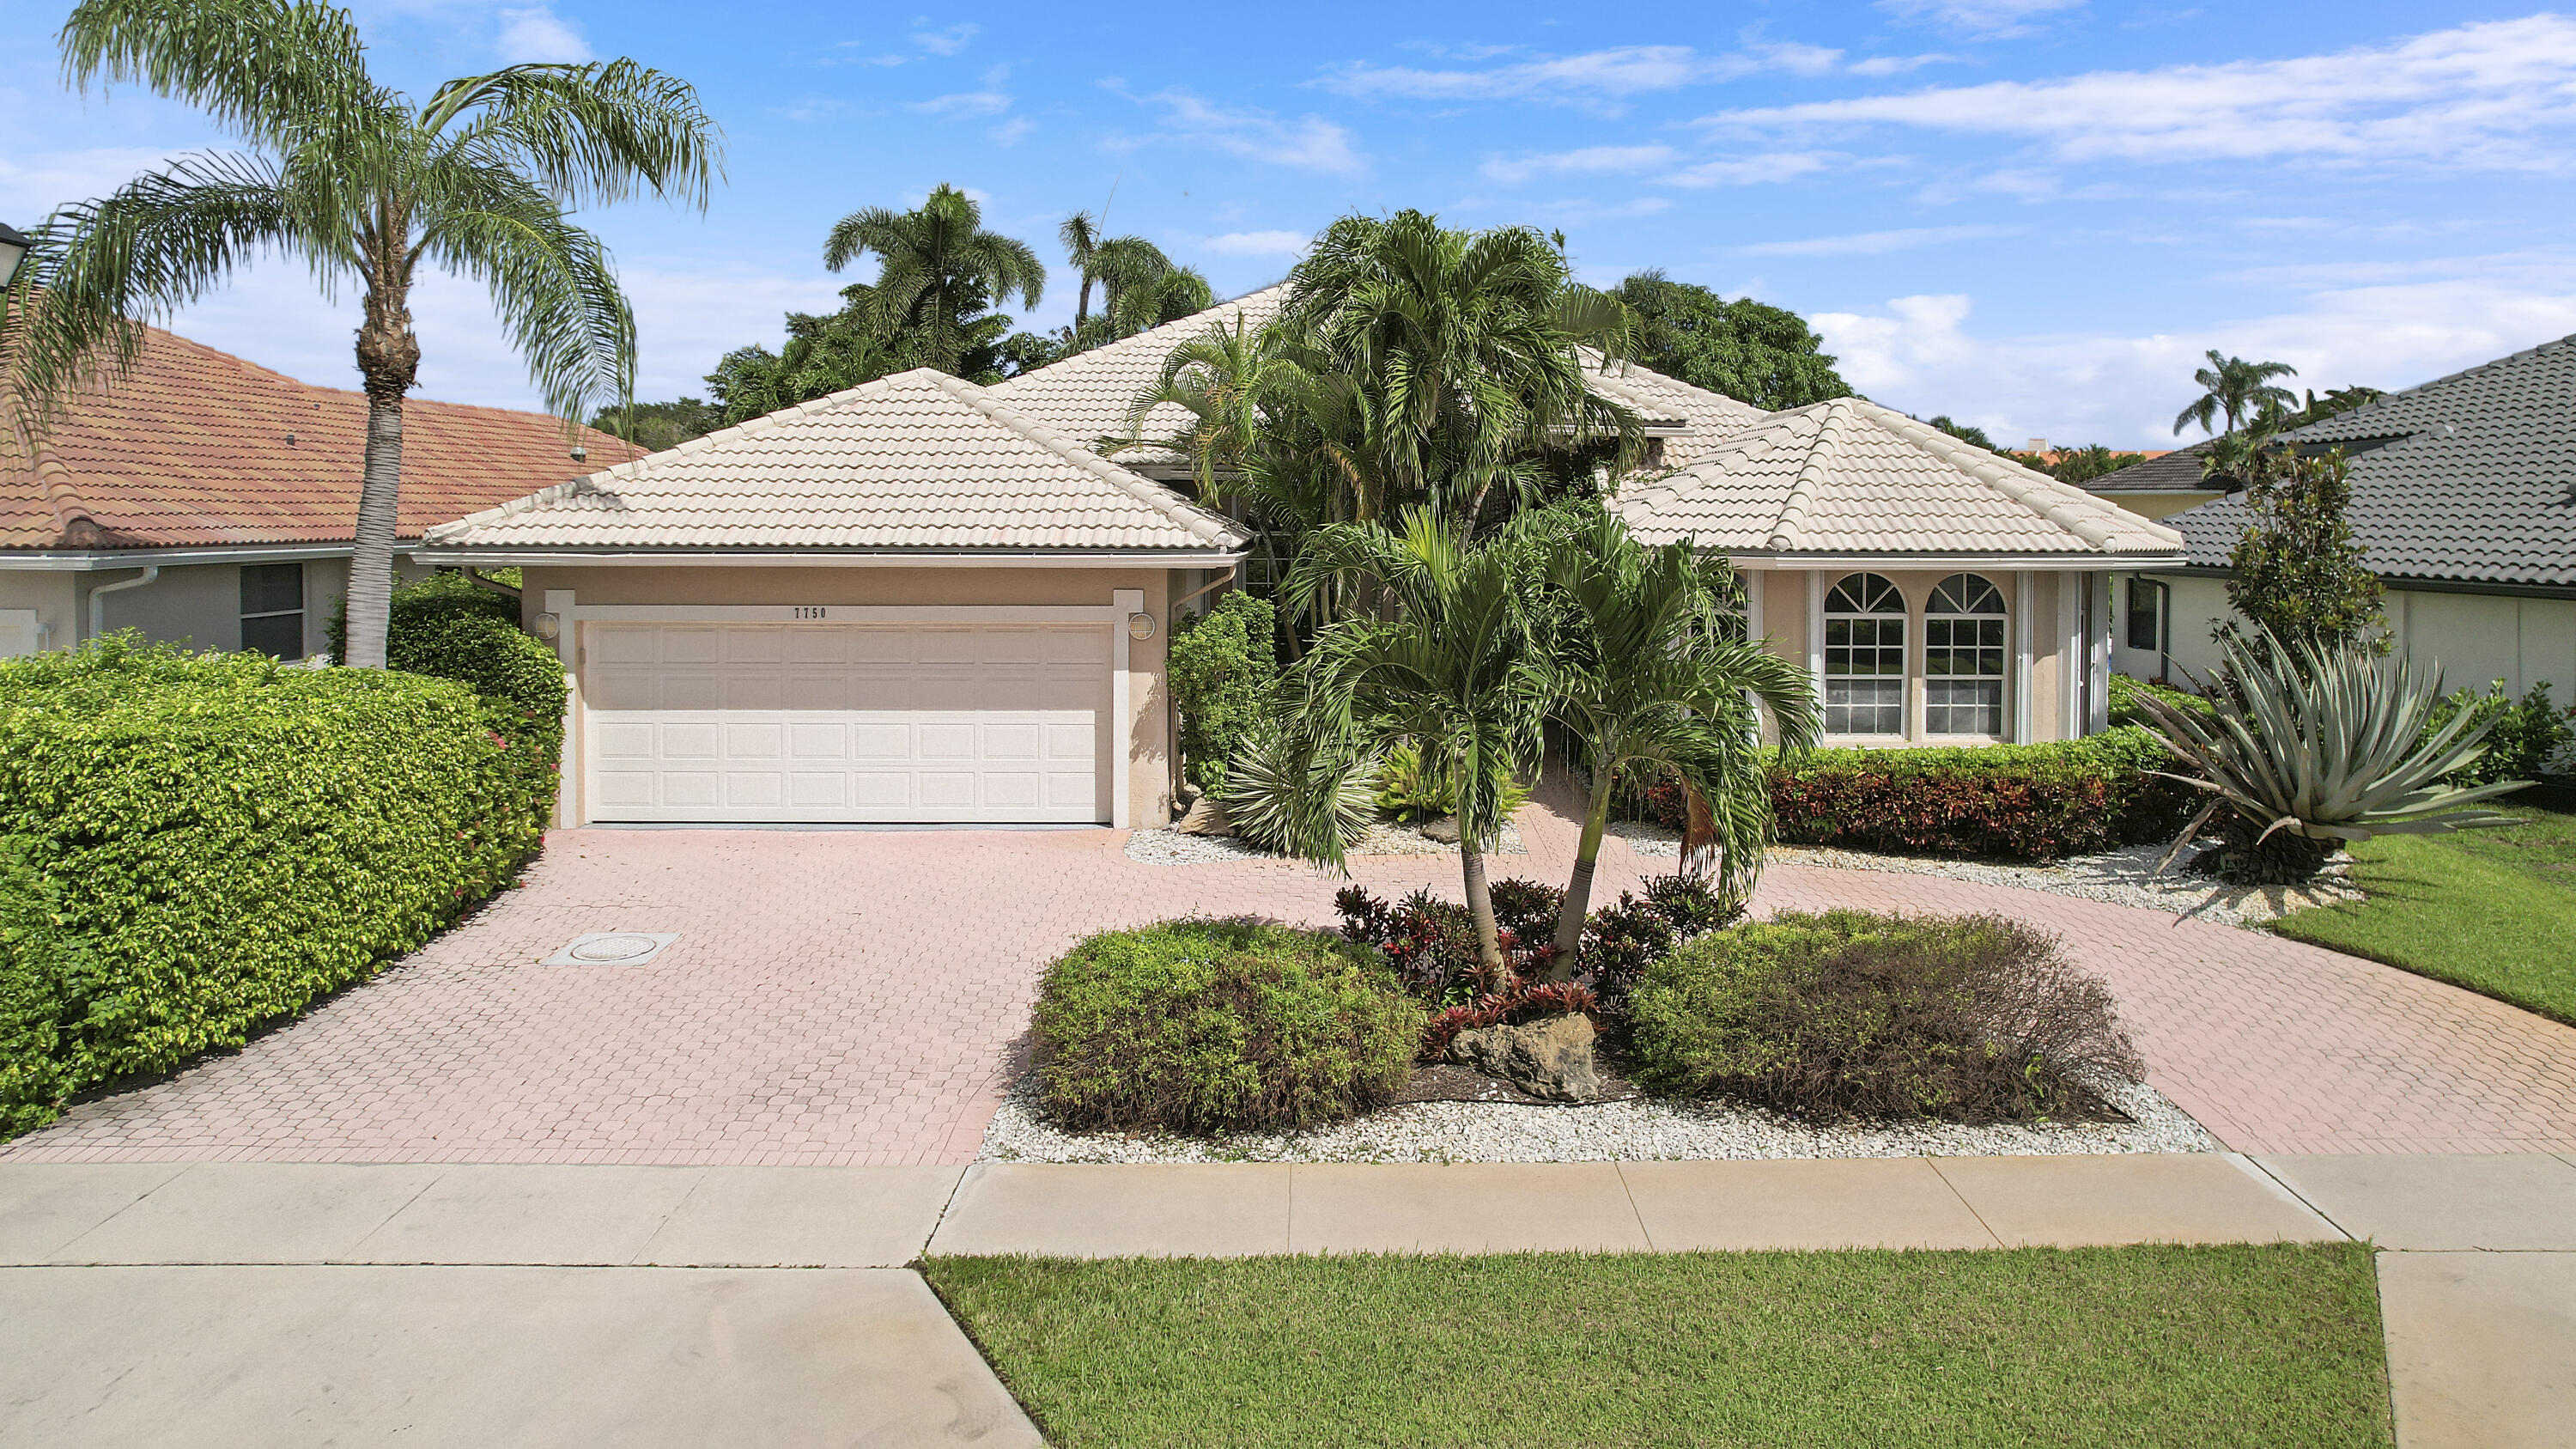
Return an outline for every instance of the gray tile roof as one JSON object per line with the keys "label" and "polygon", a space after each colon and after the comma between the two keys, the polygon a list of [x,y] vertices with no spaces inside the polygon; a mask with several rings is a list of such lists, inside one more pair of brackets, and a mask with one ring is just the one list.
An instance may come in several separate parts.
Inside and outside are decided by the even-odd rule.
{"label": "gray tile roof", "polygon": [[1777,413],[1706,445],[1698,462],[1665,476],[1628,483],[1612,504],[1641,540],[1654,545],[1688,537],[1702,547],[1736,553],[2114,555],[2161,561],[2178,558],[2179,535],[2086,492],[1865,399],[1844,398]]}
{"label": "gray tile roof", "polygon": [[2081,486],[2096,494],[2114,494],[2128,492],[2220,491],[2203,478],[2202,461],[2209,445],[2207,439],[2088,481]]}
{"label": "gray tile roof", "polygon": [[[2353,497],[2349,518],[2373,568],[2389,579],[2576,588],[2576,338],[2570,336],[2394,394],[2287,435],[2303,443],[2344,443],[2350,448]],[[2240,498],[2230,497],[2199,505],[2165,520],[2184,533],[2193,565],[2223,567],[2249,516]]]}
{"label": "gray tile roof", "polygon": [[790,408],[432,529],[424,540],[430,547],[609,549],[841,549],[955,551],[1234,551],[1247,541],[1241,527],[1104,458],[1079,440],[1003,404],[984,387],[919,368]]}

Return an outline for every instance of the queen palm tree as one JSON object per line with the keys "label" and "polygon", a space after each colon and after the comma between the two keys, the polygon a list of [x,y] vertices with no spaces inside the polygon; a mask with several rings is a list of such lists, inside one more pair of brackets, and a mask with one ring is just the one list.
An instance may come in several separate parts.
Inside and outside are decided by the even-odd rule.
{"label": "queen palm tree", "polygon": [[[1288,584],[1290,598],[1309,604],[1336,580],[1366,579],[1384,605],[1379,612],[1354,614],[1321,631],[1298,668],[1298,730],[1307,740],[1379,746],[1407,742],[1456,783],[1462,877],[1488,991],[1510,987],[1483,858],[1503,827],[1503,795],[1514,777],[1536,771],[1545,699],[1544,674],[1530,654],[1530,549],[1518,526],[1481,544],[1469,544],[1463,529],[1426,508],[1407,509],[1393,530],[1376,523],[1329,524],[1309,537]],[[1337,863],[1342,858],[1339,835],[1319,831],[1290,845],[1301,854]]]}
{"label": "queen palm tree", "polygon": [[879,258],[879,273],[871,290],[859,297],[887,330],[905,333],[925,365],[956,375],[972,340],[976,316],[1017,294],[1027,307],[1040,303],[1047,270],[1025,243],[982,228],[980,204],[945,183],[935,187],[920,207],[902,212],[876,206],[853,212],[836,223],[827,239],[823,260],[836,273],[864,253]]}
{"label": "queen palm tree", "polygon": [[2205,353],[2210,366],[2196,370],[2193,381],[2204,389],[2203,394],[2177,415],[2173,430],[2176,435],[2195,422],[2207,432],[2215,432],[2212,419],[2223,415],[2226,433],[2236,433],[2242,421],[2268,408],[2287,410],[2299,401],[2289,390],[2273,384],[2273,379],[2296,375],[2296,368],[2281,362],[2254,363],[2210,349]]}
{"label": "queen palm tree", "polygon": [[1642,446],[1637,417],[1585,385],[1585,348],[1619,356],[1626,346],[1631,318],[1617,298],[1574,282],[1563,252],[1534,229],[1511,227],[1471,233],[1444,229],[1428,214],[1407,210],[1386,218],[1344,216],[1324,232],[1294,275],[1282,317],[1332,369],[1352,378],[1363,394],[1379,469],[1404,501],[1428,501],[1470,534],[1495,491],[1527,499],[1541,480],[1530,460],[1538,454],[1610,442],[1625,459]]}
{"label": "queen palm tree", "polygon": [[71,84],[130,82],[199,107],[244,139],[246,152],[193,154],[138,177],[104,199],[68,206],[48,223],[43,300],[22,328],[10,360],[21,391],[47,413],[100,370],[129,368],[145,340],[139,318],[166,314],[204,294],[254,257],[273,250],[305,263],[328,293],[353,286],[362,304],[354,351],[368,401],[368,424],[348,604],[348,664],[382,667],[398,515],[404,395],[415,385],[421,356],[407,302],[422,264],[479,280],[550,407],[572,420],[590,399],[631,396],[634,323],[601,241],[569,220],[572,207],[622,200],[639,189],[701,208],[720,166],[718,136],[688,84],[628,60],[582,65],[523,65],[446,82],[421,103],[374,81],[351,17],[315,0],[83,0],[58,37]]}
{"label": "queen palm tree", "polygon": [[1718,850],[1721,889],[1740,897],[1750,892],[1772,833],[1769,774],[1761,755],[1763,728],[1755,703],[1771,715],[1781,748],[1801,751],[1814,745],[1821,727],[1812,679],[1804,669],[1750,641],[1729,636],[1727,601],[1733,590],[1723,561],[1700,561],[1688,541],[1643,549],[1616,515],[1594,508],[1548,539],[1546,576],[1564,607],[1549,611],[1547,636],[1538,650],[1551,715],[1567,730],[1591,772],[1591,789],[1576,858],[1555,933],[1551,974],[1559,981],[1573,976],[1616,776],[1622,767],[1644,765],[1674,772],[1692,802],[1693,844]]}

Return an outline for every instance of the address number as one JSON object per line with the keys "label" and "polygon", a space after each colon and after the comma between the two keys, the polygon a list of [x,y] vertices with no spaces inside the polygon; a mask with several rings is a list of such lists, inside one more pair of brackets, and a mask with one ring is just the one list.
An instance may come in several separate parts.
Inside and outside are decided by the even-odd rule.
{"label": "address number", "polygon": [[827,618],[828,611],[826,606],[792,606],[792,618],[799,620],[821,620]]}

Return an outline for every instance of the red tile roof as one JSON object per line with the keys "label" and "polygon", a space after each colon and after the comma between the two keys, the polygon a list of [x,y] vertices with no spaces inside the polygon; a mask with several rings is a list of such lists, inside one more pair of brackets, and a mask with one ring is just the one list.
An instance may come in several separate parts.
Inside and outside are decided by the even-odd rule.
{"label": "red tile roof", "polygon": [[[60,415],[31,462],[23,449],[0,447],[0,549],[81,549],[349,542],[353,535],[363,456],[366,403],[363,393],[309,385],[155,328],[132,371],[102,391],[83,394]],[[543,414],[406,399],[399,533],[404,537],[643,454],[619,439]],[[588,449],[584,463],[568,457],[574,445]]]}

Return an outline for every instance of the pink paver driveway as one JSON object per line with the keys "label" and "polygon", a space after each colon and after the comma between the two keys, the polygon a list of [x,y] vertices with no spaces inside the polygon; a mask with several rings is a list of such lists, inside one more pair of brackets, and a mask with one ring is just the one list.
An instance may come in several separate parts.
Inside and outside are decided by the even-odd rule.
{"label": "pink paver driveway", "polygon": [[[970,1160],[997,1100],[1043,964],[1083,932],[1195,912],[1245,913],[1328,923],[1336,880],[1278,861],[1159,868],[1127,860],[1115,832],[559,831],[521,888],[386,972],[232,1054],[206,1060],[163,1082],[80,1105],[54,1126],[0,1150],[17,1160],[267,1160],[842,1164],[944,1163]],[[2110,981],[2157,1086],[2239,1151],[2486,1152],[2576,1149],[2576,1031],[2438,983],[2299,943],[2131,908],[1924,876],[1781,867],[1768,873],[1759,902],[1768,909],[1851,905],[2013,913],[2062,932],[2079,958]],[[582,931],[677,931],[680,940],[645,967],[551,967],[535,964]],[[1574,833],[1543,803],[1521,817],[1531,855],[1497,862],[1499,874],[1563,880]],[[1380,892],[1457,887],[1454,858],[1383,858],[1357,863],[1357,878]],[[1606,896],[1655,869],[1614,839],[1604,852]]]}

